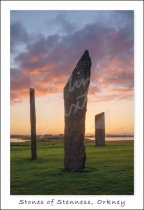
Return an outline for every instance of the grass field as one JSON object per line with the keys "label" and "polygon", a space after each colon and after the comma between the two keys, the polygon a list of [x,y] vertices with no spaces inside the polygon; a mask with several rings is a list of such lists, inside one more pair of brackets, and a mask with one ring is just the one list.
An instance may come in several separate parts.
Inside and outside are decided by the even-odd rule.
{"label": "grass field", "polygon": [[133,158],[134,154],[133,144],[126,143],[124,144],[109,144],[102,148],[95,147],[93,144],[87,142],[86,145],[87,160],[86,161],[86,172],[81,173],[75,172],[63,172],[63,157],[64,153],[63,146],[63,141],[59,140],[52,140],[47,142],[38,142],[37,148],[38,160],[33,161],[30,159],[31,155],[30,147],[30,143],[23,143],[11,144],[11,185],[10,187],[11,191],[11,195],[132,195],[134,192],[134,162]]}

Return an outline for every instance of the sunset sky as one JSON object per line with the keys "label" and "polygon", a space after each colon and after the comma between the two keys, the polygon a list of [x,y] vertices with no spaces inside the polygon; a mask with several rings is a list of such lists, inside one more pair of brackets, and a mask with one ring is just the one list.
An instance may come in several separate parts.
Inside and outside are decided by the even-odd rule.
{"label": "sunset sky", "polygon": [[10,39],[11,43],[11,134],[30,134],[29,89],[31,87],[35,88],[36,94],[36,107],[37,129],[37,134],[62,134],[64,130],[64,112],[63,89],[79,59],[85,50],[88,49],[92,62],[91,75],[91,79],[89,91],[86,118],[86,134],[94,134],[94,119],[95,115],[101,112],[105,112],[106,124],[106,133],[117,134],[133,134],[134,130],[134,50],[134,15],[133,11],[111,11],[104,10],[86,11],[82,10],[68,11],[29,11],[11,11]]}

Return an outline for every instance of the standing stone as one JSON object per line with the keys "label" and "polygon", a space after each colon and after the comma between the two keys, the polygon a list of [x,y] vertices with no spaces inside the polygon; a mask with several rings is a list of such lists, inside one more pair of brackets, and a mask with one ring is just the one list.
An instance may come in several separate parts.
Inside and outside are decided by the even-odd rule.
{"label": "standing stone", "polygon": [[105,116],[104,112],[101,113],[95,116],[95,136],[96,146],[105,146]]}
{"label": "standing stone", "polygon": [[37,159],[36,146],[36,121],[35,106],[35,92],[33,88],[30,88],[30,114],[31,130],[31,153],[33,161],[35,159]]}
{"label": "standing stone", "polygon": [[80,59],[77,65],[71,75],[71,76],[66,84],[64,88],[64,98],[65,116],[65,120],[64,141],[64,166],[65,170],[70,171],[83,171],[85,168],[86,155],[84,142],[85,130],[85,117],[87,109],[87,97],[90,80],[91,58],[90,60],[89,52],[86,50]]}

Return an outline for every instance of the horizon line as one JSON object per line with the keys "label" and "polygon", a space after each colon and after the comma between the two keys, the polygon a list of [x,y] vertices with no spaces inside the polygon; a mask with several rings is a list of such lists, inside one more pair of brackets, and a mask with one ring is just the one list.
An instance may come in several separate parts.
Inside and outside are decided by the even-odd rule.
{"label": "horizon line", "polygon": [[[121,133],[106,133],[105,136],[134,136],[134,133],[128,133],[125,132]],[[64,134],[62,133],[58,134],[52,133],[54,134],[51,133],[47,133],[49,134],[37,134],[37,136],[64,136]],[[31,134],[10,134],[10,136],[31,136]],[[86,136],[84,137],[86,137],[90,136],[88,137],[92,136],[91,137],[95,136],[95,134],[91,134],[89,133],[84,135]]]}

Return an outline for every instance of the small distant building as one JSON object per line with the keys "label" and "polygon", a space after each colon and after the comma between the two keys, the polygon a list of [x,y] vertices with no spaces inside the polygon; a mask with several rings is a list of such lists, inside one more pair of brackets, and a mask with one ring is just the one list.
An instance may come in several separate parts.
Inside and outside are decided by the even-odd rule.
{"label": "small distant building", "polygon": [[103,111],[102,113],[95,115],[95,142],[96,146],[105,146],[105,114]]}

